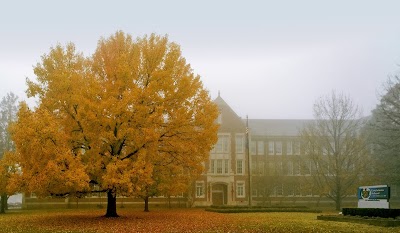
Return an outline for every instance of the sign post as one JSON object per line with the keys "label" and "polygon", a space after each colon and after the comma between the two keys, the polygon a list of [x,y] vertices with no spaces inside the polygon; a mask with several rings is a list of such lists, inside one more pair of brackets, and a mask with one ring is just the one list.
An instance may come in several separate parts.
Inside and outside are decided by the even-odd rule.
{"label": "sign post", "polygon": [[389,209],[390,189],[391,188],[387,185],[377,185],[373,186],[362,186],[358,188],[357,197],[358,195],[358,208],[378,208]]}

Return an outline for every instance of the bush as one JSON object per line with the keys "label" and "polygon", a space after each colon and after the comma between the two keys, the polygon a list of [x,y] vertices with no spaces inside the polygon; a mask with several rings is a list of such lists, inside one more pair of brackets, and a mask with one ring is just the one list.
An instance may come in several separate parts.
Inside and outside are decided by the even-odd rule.
{"label": "bush", "polygon": [[259,208],[261,207],[255,208],[248,208],[250,207],[244,208],[245,207],[234,208],[230,207],[230,208],[227,207],[223,208],[220,207],[216,208],[207,208],[206,211],[222,213],[244,213],[263,212],[302,212],[317,213],[321,213],[321,211],[319,210],[310,209],[306,208],[276,208],[272,207],[266,208]]}
{"label": "bush", "polygon": [[400,216],[400,209],[386,209],[368,208],[343,208],[342,212],[343,214],[344,215],[368,217],[374,217],[391,218],[395,218],[398,216]]}
{"label": "bush", "polygon": [[282,205],[264,206],[254,206],[250,207],[245,205],[237,206],[226,206],[228,205],[223,206],[219,206],[211,205],[210,208],[219,209],[308,209],[308,207],[306,206],[286,206]]}

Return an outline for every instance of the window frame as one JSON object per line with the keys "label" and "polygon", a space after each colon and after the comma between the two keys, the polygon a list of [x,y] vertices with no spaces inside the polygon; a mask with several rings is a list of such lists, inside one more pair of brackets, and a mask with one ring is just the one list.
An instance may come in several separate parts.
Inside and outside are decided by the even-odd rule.
{"label": "window frame", "polygon": [[[235,149],[236,153],[244,153],[245,151],[245,144],[244,135],[242,134],[236,134],[235,137]],[[239,144],[238,142],[240,142],[240,144]],[[240,145],[240,147],[238,146]]]}
{"label": "window frame", "polygon": [[268,141],[268,155],[274,155],[275,153],[275,142],[273,141]]}
{"label": "window frame", "polygon": [[[237,160],[236,161],[236,174],[242,174],[240,175],[244,174],[244,169],[242,168],[244,168],[243,164],[243,160],[241,159]],[[240,173],[239,171],[240,168]],[[239,165],[240,163],[240,167]]]}
{"label": "window frame", "polygon": [[220,159],[217,159],[216,162],[216,174],[223,174],[223,165],[222,161],[224,160]]}
{"label": "window frame", "polygon": [[245,198],[245,183],[241,181],[237,182],[236,183],[236,197],[239,198]]}
{"label": "window frame", "polygon": [[[204,182],[205,181],[197,181],[196,184],[196,198],[203,198],[205,197]],[[200,194],[199,196],[199,192],[200,190]]]}
{"label": "window frame", "polygon": [[257,141],[257,155],[264,155],[265,153],[265,148],[264,141]]}
{"label": "window frame", "polygon": [[250,155],[256,155],[257,153],[257,146],[256,141],[250,141],[250,149],[249,147],[250,151]]}
{"label": "window frame", "polygon": [[[282,143],[282,141],[275,141],[275,149],[274,147],[275,151],[275,154],[278,155],[282,155],[282,148],[283,150],[282,146],[283,148]],[[279,151],[278,149],[279,147]]]}
{"label": "window frame", "polygon": [[289,155],[293,155],[293,143],[292,141],[288,141],[286,144],[286,154]]}

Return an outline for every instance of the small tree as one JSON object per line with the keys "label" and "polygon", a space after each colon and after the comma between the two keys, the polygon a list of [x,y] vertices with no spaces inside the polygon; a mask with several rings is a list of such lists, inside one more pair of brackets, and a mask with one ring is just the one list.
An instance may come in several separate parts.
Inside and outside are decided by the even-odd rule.
{"label": "small tree", "polygon": [[[263,205],[267,205],[266,202],[268,202],[268,205],[271,205],[271,196],[279,185],[282,185],[282,180],[276,178],[279,178],[276,176],[262,176],[254,182],[254,185],[257,190],[259,195],[261,196],[262,202]],[[284,177],[279,177],[282,178]]]}
{"label": "small tree", "polygon": [[18,97],[12,93],[8,93],[2,100],[0,104],[0,186],[1,202],[0,213],[4,213],[7,208],[7,201],[10,194],[15,194],[6,190],[9,182],[10,175],[16,170],[14,170],[15,164],[11,164],[11,155],[7,155],[5,154],[14,151],[14,144],[9,133],[8,129],[11,123],[16,120],[17,109],[17,103]]}
{"label": "small tree", "polygon": [[[117,217],[116,202],[117,195],[136,196],[143,192],[143,188],[156,182],[153,176],[156,162],[167,161],[179,168],[189,169],[197,166],[206,160],[211,147],[216,143],[218,126],[214,122],[218,114],[217,108],[203,87],[200,77],[194,74],[190,66],[182,56],[178,44],[168,42],[168,38],[155,35],[145,36],[134,41],[131,36],[119,31],[107,39],[101,39],[93,56],[86,57],[76,52],[74,44],[69,44],[65,47],[57,46],[51,49],[49,54],[42,56],[42,61],[33,69],[37,77],[37,82],[28,81],[28,94],[39,98],[39,106],[33,111],[23,104],[20,109],[18,122],[13,129],[13,134],[19,156],[24,184],[27,190],[41,196],[56,194],[60,195],[81,192],[90,192],[89,184],[95,184],[108,195],[106,217]],[[183,169],[174,169],[174,173],[179,174]]]}
{"label": "small tree", "polygon": [[362,134],[361,129],[365,123],[361,116],[359,109],[347,95],[333,93],[329,96],[321,97],[314,105],[314,113],[315,121],[311,122],[301,130],[301,135],[306,154],[313,163],[314,171],[312,175],[315,183],[319,190],[336,203],[336,209],[340,210],[343,198],[350,194],[354,194],[354,191],[366,172],[369,156],[365,140],[365,136]]}

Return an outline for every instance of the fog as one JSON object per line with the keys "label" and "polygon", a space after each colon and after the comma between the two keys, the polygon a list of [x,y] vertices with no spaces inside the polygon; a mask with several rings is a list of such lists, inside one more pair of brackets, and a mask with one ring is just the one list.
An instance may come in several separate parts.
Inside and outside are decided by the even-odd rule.
{"label": "fog", "polygon": [[48,52],[51,46],[72,42],[85,54],[92,54],[100,37],[107,37],[119,29],[135,37],[151,33],[168,34],[170,39],[181,45],[183,55],[201,77],[212,98],[216,98],[220,90],[221,95],[241,117],[268,119],[312,119],[312,104],[317,97],[328,94],[332,90],[349,94],[364,111],[365,116],[378,104],[383,84],[389,75],[399,72],[400,54],[400,32],[398,28],[400,3],[396,1],[336,1],[332,2],[308,1],[208,1],[191,2],[179,1],[132,1],[84,1],[73,1],[57,3],[50,1],[20,2],[12,1],[2,4],[0,39],[0,97],[11,91],[25,100],[25,78],[34,79],[33,66],[40,61],[40,56]]}

